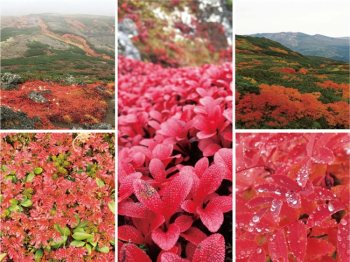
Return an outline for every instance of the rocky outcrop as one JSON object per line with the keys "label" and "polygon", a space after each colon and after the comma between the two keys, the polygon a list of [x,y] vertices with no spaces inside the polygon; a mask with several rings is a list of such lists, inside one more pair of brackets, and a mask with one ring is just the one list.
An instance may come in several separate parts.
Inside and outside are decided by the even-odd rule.
{"label": "rocky outcrop", "polygon": [[40,121],[36,118],[30,118],[24,113],[20,111],[14,111],[8,107],[4,106],[0,106],[0,113],[1,129],[34,129],[35,127],[35,123]]}
{"label": "rocky outcrop", "polygon": [[23,80],[19,75],[10,73],[3,73],[2,75],[1,73],[1,78],[0,89],[5,90],[12,90],[17,88],[19,84],[23,83]]}
{"label": "rocky outcrop", "polygon": [[122,20],[122,21],[118,23],[118,54],[130,58],[138,60],[142,59],[139,51],[135,46],[132,41],[131,38],[138,35],[138,33],[137,28],[135,24],[131,19],[127,18],[126,18]]}

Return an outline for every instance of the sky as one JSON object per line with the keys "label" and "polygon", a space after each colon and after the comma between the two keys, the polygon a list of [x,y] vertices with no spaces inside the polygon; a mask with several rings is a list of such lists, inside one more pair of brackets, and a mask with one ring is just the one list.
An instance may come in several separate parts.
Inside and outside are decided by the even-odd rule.
{"label": "sky", "polygon": [[350,0],[234,0],[234,26],[237,34],[271,33],[282,32],[301,32],[312,35],[319,34],[336,37],[350,36],[350,25],[349,21],[350,7]]}
{"label": "sky", "polygon": [[30,14],[49,13],[72,14],[85,14],[102,15],[113,16],[116,8],[116,0],[1,0],[1,13],[3,16],[10,15],[25,15]]}

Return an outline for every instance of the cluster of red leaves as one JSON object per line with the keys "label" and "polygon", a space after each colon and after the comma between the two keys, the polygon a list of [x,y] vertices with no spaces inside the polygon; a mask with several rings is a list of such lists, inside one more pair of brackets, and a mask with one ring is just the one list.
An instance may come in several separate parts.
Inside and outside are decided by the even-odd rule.
{"label": "cluster of red leaves", "polygon": [[337,261],[344,262],[349,261],[350,256],[349,184],[349,170],[350,138],[349,134],[263,134],[237,134],[236,161],[236,247],[237,261],[246,261],[265,262],[268,258],[274,261]]}
{"label": "cluster of red leaves", "polygon": [[206,65],[199,68],[166,68],[156,65],[119,57],[119,75],[118,80],[119,136],[118,205],[119,224],[118,235],[119,261],[199,261],[204,262],[225,260],[225,241],[228,247],[232,235],[229,215],[232,208],[232,130],[232,93],[231,89],[232,69],[230,64],[224,64],[220,66]]}
{"label": "cluster of red leaves", "polygon": [[[228,45],[223,25],[219,23],[202,21],[200,17],[199,5],[200,3],[196,0],[152,1],[126,0],[120,0],[118,7],[118,17],[119,21],[128,18],[133,20],[137,27],[138,35],[132,39],[141,53],[143,60],[150,61],[164,66],[175,67],[201,65],[208,62],[217,63],[227,62],[232,60],[232,47]],[[159,8],[169,14],[174,11],[188,10],[191,17],[191,22],[189,25],[183,23],[179,17],[171,17],[172,22],[162,19],[153,13],[154,8]],[[179,33],[182,40],[177,39]]]}
{"label": "cluster of red leaves", "polygon": [[5,261],[85,261],[112,261],[114,257],[114,164],[114,136],[110,134],[77,135],[73,134],[1,134],[1,171],[0,175],[1,183],[1,261],[5,256]]}
{"label": "cluster of red leaves", "polygon": [[339,84],[334,82],[330,80],[325,80],[327,81],[317,83],[318,86],[322,88],[329,88],[340,91],[341,93],[343,98],[345,99],[349,99],[350,97],[350,89],[349,84],[345,83]]}
{"label": "cluster of red leaves", "polygon": [[236,121],[242,122],[246,127],[260,127],[263,123],[270,127],[276,128],[277,127],[282,128],[292,121],[298,121],[299,119],[306,118],[317,121],[322,118],[326,120],[329,126],[335,128],[349,128],[350,124],[349,115],[350,106],[347,102],[341,101],[325,104],[318,100],[319,93],[308,93],[302,94],[297,89],[274,85],[260,84],[260,94],[248,94],[241,96],[237,91],[236,108]]}
{"label": "cluster of red leaves", "polygon": [[[37,125],[37,128],[53,129],[57,129],[56,123],[70,124],[73,123],[84,124],[95,124],[103,121],[106,113],[107,108],[106,97],[113,97],[114,85],[105,85],[101,83],[89,84],[83,86],[79,85],[61,85],[53,82],[33,81],[29,81],[19,86],[19,89],[9,90],[1,90],[1,102],[3,106],[7,106],[16,111],[21,111],[25,113],[31,118],[38,117],[40,121]],[[48,101],[43,103],[33,101],[27,96],[32,92],[36,92],[42,95]],[[103,94],[97,87],[103,87]]]}

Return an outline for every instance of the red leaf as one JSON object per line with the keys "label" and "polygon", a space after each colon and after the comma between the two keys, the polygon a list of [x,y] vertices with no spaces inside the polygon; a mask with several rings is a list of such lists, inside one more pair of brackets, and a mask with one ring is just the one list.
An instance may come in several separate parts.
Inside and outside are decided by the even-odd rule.
{"label": "red leaf", "polygon": [[236,242],[236,258],[238,259],[242,259],[247,258],[256,252],[256,250],[258,247],[255,241],[246,239],[237,239]]}
{"label": "red leaf", "polygon": [[118,206],[118,214],[135,218],[147,218],[149,215],[150,211],[141,203],[137,202],[137,203],[129,201],[130,202],[122,201]]}
{"label": "red leaf", "polygon": [[294,255],[295,256],[297,261],[304,261],[305,255],[306,255],[307,237],[307,228],[303,222],[299,221],[287,226],[287,238],[290,250]]}
{"label": "red leaf", "polygon": [[136,244],[140,244],[144,243],[144,239],[140,231],[138,231],[135,227],[128,225],[118,226],[118,239],[122,240],[126,242],[131,242]]}
{"label": "red leaf", "polygon": [[133,184],[134,192],[138,200],[147,207],[153,211],[157,213],[161,213],[162,203],[162,202],[158,193],[151,185],[143,180],[139,179],[136,179]]}
{"label": "red leaf", "polygon": [[338,226],[337,239],[337,250],[340,262],[345,262],[350,261],[350,230],[350,226],[349,215],[343,217],[340,222]]}
{"label": "red leaf", "polygon": [[163,181],[166,177],[165,167],[162,161],[156,158],[155,158],[151,160],[149,164],[149,169],[152,176],[156,181]]}
{"label": "red leaf", "polygon": [[197,245],[207,237],[207,235],[197,228],[195,227],[191,227],[190,229],[185,232],[181,233],[181,236],[185,239],[191,243],[192,243],[195,245]]}
{"label": "red leaf", "polygon": [[165,232],[160,227],[152,231],[152,240],[162,249],[166,251],[167,251],[174,247],[180,235],[180,230],[178,226],[174,224],[170,224],[168,228]]}
{"label": "red leaf", "polygon": [[271,258],[272,261],[278,261],[287,262],[288,260],[288,248],[283,229],[279,229],[278,231],[269,238],[268,246],[269,254]]}
{"label": "red leaf", "polygon": [[163,213],[166,218],[170,218],[182,204],[191,190],[193,181],[192,176],[187,174],[186,172],[180,172],[180,174],[171,180],[171,181],[167,186],[162,192],[162,198],[164,205],[163,209]]}
{"label": "red leaf", "polygon": [[296,182],[288,177],[284,175],[273,175],[271,177],[277,185],[285,188],[289,190],[298,191],[299,191],[300,188]]}
{"label": "red leaf", "polygon": [[256,253],[254,253],[248,258],[248,262],[266,262],[266,254],[264,249],[260,247],[258,247],[255,252]]}
{"label": "red leaf", "polygon": [[223,236],[219,234],[214,234],[210,236],[209,236],[198,245],[193,256],[193,258],[192,262],[213,262],[211,261],[220,262],[224,262],[225,258],[225,241]]}
{"label": "red leaf", "polygon": [[208,229],[210,232],[214,232],[218,231],[223,222],[224,216],[223,218],[223,213],[221,209],[215,205],[210,203],[203,209],[201,207],[197,209],[197,213],[199,214],[200,218],[203,223]]}
{"label": "red leaf", "polygon": [[330,255],[335,251],[335,247],[329,242],[325,240],[321,239],[313,238],[308,238],[307,249],[307,258],[308,260],[317,259],[322,257],[326,255]]}
{"label": "red leaf", "polygon": [[322,147],[315,147],[315,149],[313,153],[312,160],[317,163],[326,164],[328,164],[334,161],[335,157],[333,153],[333,151],[326,147]]}
{"label": "red leaf", "polygon": [[197,190],[196,201],[200,202],[203,201],[206,196],[212,193],[216,190],[217,190],[221,183],[223,179],[223,175],[224,175],[220,167],[214,164],[213,164],[204,172],[200,180],[199,185]]}
{"label": "red leaf", "polygon": [[126,176],[121,182],[118,192],[119,196],[118,198],[118,202],[120,202],[129,197],[133,192],[133,181],[142,177],[142,173],[137,172]]}
{"label": "red leaf", "polygon": [[225,178],[231,181],[232,181],[232,149],[222,148],[215,153],[214,158],[214,163],[224,168],[225,172]]}
{"label": "red leaf", "polygon": [[189,260],[181,258],[181,257],[176,254],[169,252],[165,252],[161,254],[160,262],[188,262]]}
{"label": "red leaf", "polygon": [[126,262],[124,261],[131,262],[151,262],[151,260],[147,254],[144,251],[133,244],[124,244],[121,249],[120,253],[119,254],[120,256],[118,260],[121,262]]}
{"label": "red leaf", "polygon": [[308,217],[307,225],[308,227],[312,227],[316,225],[318,225],[326,219],[330,217],[331,217],[331,215],[343,209],[344,208],[343,204],[339,201],[329,201],[329,203],[327,204],[322,205],[318,206],[316,210]]}
{"label": "red leaf", "polygon": [[174,223],[179,227],[180,231],[180,232],[184,232],[188,230],[191,226],[193,222],[193,220],[191,216],[186,215],[182,215],[176,218]]}

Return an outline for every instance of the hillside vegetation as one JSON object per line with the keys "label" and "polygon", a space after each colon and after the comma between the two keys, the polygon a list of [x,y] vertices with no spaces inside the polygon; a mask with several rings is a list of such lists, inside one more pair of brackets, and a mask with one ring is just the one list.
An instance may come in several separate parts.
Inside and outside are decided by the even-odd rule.
{"label": "hillside vegetation", "polygon": [[349,64],[325,58],[304,56],[285,47],[281,44],[268,39],[246,36],[236,36],[236,124],[238,128],[349,128]]}

